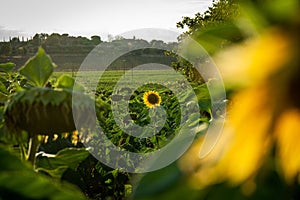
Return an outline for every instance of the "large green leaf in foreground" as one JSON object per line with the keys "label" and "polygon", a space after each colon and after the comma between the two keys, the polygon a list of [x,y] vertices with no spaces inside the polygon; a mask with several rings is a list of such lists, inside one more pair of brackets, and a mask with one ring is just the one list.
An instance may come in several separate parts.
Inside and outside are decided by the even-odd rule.
{"label": "large green leaf in foreground", "polygon": [[47,81],[53,72],[54,68],[54,64],[52,62],[50,57],[46,54],[44,50],[40,47],[37,53],[34,58],[29,59],[23,67],[18,71],[36,86],[40,87],[44,86]]}
{"label": "large green leaf in foreground", "polygon": [[71,148],[67,148],[60,151],[54,156],[53,157],[49,156],[43,156],[39,158],[36,160],[36,164],[37,170],[42,171],[44,171],[51,175],[52,177],[61,178],[61,177],[65,171],[69,168],[75,170],[82,161],[88,157],[89,153],[86,149]]}
{"label": "large green leaf in foreground", "polygon": [[32,170],[29,165],[23,162],[16,156],[7,150],[0,146],[0,156],[1,160],[0,169],[0,199],[40,199],[63,200],[86,199],[82,193],[75,187],[69,184],[65,183],[60,183],[43,175],[37,173]]}

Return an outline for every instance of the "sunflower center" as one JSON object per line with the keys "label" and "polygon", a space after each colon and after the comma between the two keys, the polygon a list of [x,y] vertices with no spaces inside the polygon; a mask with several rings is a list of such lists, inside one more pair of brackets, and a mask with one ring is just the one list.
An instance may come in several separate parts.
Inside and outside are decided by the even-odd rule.
{"label": "sunflower center", "polygon": [[152,104],[158,104],[159,103],[159,99],[157,95],[155,94],[150,94],[148,97],[148,102]]}

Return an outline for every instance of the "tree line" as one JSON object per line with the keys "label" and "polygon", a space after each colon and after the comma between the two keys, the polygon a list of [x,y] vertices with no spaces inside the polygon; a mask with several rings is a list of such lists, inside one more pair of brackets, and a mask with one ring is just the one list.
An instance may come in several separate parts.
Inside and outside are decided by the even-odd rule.
{"label": "tree line", "polygon": [[135,47],[158,48],[165,48],[172,49],[176,47],[178,43],[166,43],[161,40],[153,40],[149,42],[143,39],[137,39],[135,36],[131,39],[126,39],[120,36],[117,36],[107,42],[103,41],[100,36],[95,35],[90,38],[80,36],[76,37],[65,34],[51,33],[53,34],[37,33],[31,39],[24,41],[24,38],[14,37],[7,41],[0,42],[0,63],[11,62],[15,63],[18,68],[24,65],[27,59],[35,54],[40,46],[50,55],[54,63],[58,66],[56,70],[76,70],[85,58],[95,47],[101,43],[106,46],[117,51],[121,49],[125,49]]}

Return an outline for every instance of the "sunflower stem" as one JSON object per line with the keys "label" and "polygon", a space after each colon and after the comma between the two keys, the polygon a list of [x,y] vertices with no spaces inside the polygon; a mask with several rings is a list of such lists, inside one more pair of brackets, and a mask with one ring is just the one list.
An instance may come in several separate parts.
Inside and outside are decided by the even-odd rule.
{"label": "sunflower stem", "polygon": [[31,137],[30,138],[28,150],[28,157],[27,159],[32,165],[34,168],[35,160],[36,152],[39,145],[39,142],[38,137],[39,136],[35,135]]}

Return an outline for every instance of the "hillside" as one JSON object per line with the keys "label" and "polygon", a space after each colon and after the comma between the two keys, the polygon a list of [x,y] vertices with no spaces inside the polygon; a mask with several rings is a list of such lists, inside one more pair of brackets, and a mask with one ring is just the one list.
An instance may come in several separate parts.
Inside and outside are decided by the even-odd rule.
{"label": "hillside", "polygon": [[[61,34],[54,33],[50,35],[42,33],[43,34],[37,34],[31,39],[26,41],[22,38],[21,40],[15,37],[6,42],[0,42],[0,63],[11,62],[15,63],[18,68],[24,65],[27,60],[35,54],[39,46],[42,46],[51,57],[53,62],[57,65],[56,71],[76,71],[86,57],[97,45],[101,44],[103,47],[111,49],[113,51],[129,51],[132,49],[141,49],[130,54],[124,59],[131,59],[131,66],[133,60],[135,64],[147,63],[149,61],[149,57],[156,58],[154,60],[163,61],[159,63],[167,64],[176,60],[171,57],[164,61],[166,57],[162,51],[157,49],[175,49],[178,43],[166,43],[160,40],[153,40],[149,42],[145,40],[133,38],[134,39],[127,39],[119,37],[109,42],[103,42],[99,36],[93,36],[89,39],[85,37],[74,37],[67,34]],[[105,56],[105,52],[99,51],[99,56]],[[124,67],[128,68],[128,66],[122,66]],[[115,64],[119,64],[117,61]],[[112,68],[116,69],[116,66]]]}

